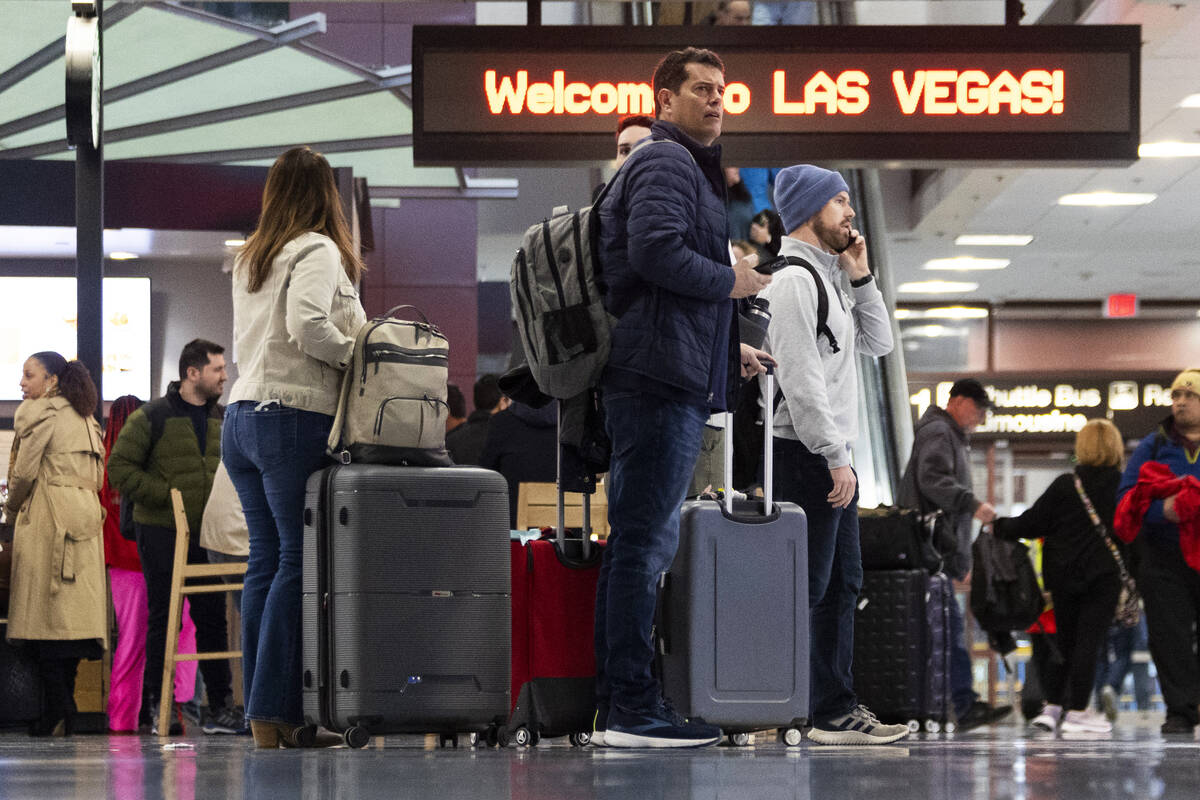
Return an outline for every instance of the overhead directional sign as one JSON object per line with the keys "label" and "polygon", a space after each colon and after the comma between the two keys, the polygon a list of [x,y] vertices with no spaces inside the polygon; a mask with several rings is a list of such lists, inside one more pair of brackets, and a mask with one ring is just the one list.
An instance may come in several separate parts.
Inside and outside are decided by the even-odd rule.
{"label": "overhead directional sign", "polygon": [[665,53],[691,45],[717,51],[726,65],[722,143],[728,163],[744,165],[815,161],[857,164],[1126,164],[1136,160],[1139,135],[1140,28],[1136,26],[720,27],[417,27],[413,34],[414,158],[417,164],[507,164],[604,160],[612,157],[616,121],[626,113],[654,114],[653,68]]}

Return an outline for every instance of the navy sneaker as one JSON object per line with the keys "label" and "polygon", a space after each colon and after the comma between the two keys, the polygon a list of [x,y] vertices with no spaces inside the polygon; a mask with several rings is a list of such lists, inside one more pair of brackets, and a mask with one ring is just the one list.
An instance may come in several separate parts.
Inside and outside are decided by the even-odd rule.
{"label": "navy sneaker", "polygon": [[593,729],[590,741],[590,744],[597,747],[604,747],[608,746],[606,742],[607,722],[610,711],[609,706],[604,704],[598,704],[595,713],[593,723]]}
{"label": "navy sneaker", "polygon": [[688,721],[665,702],[660,701],[655,709],[634,713],[626,712],[614,705],[609,712],[604,738],[605,746],[617,748],[664,748],[705,747],[717,744],[722,736],[718,727],[704,723]]}

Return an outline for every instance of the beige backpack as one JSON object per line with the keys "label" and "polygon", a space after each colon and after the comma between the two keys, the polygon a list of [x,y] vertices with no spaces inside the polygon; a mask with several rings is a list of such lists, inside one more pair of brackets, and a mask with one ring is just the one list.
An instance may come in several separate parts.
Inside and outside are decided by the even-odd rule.
{"label": "beige backpack", "polygon": [[[447,417],[448,342],[441,332],[412,306],[398,306],[364,324],[357,335],[352,359],[343,380],[337,411],[328,442],[328,453],[345,465],[353,462],[429,466],[448,466],[452,463],[445,448],[445,428]],[[422,321],[399,320],[392,315],[405,307],[416,312]]]}

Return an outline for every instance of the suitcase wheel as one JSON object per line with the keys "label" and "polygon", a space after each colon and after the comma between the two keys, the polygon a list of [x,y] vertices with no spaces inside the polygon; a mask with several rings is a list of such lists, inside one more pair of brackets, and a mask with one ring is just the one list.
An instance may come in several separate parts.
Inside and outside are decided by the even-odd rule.
{"label": "suitcase wheel", "polygon": [[591,740],[591,731],[582,731],[576,733],[570,734],[569,739],[571,745],[578,747],[583,747],[588,745]]}
{"label": "suitcase wheel", "polygon": [[315,745],[317,736],[317,725],[305,725],[296,732],[295,739],[298,746],[302,748],[307,748]]}
{"label": "suitcase wheel", "polygon": [[910,719],[907,724],[910,732],[916,733],[921,730],[921,725],[919,720],[915,719]]}
{"label": "suitcase wheel", "polygon": [[750,741],[750,734],[745,732],[738,733],[730,733],[727,738],[730,745],[737,747],[743,747],[748,745]]}
{"label": "suitcase wheel", "polygon": [[519,747],[523,747],[536,745],[537,740],[534,734],[525,726],[520,726],[513,732],[512,741]]}
{"label": "suitcase wheel", "polygon": [[955,732],[957,727],[956,722],[947,721],[943,727],[945,733],[951,734]]}
{"label": "suitcase wheel", "polygon": [[485,741],[488,747],[503,746],[507,743],[507,736],[505,735],[505,741],[501,743],[501,730],[498,725],[494,724],[488,727],[485,734]]}
{"label": "suitcase wheel", "polygon": [[781,731],[782,739],[787,746],[792,747],[800,745],[802,741],[802,729],[795,727],[789,727]]}
{"label": "suitcase wheel", "polygon": [[[441,733],[439,736],[439,747],[444,748],[449,745],[456,749],[459,747],[459,737],[457,733]],[[470,744],[474,744],[473,740]]]}
{"label": "suitcase wheel", "polygon": [[941,732],[941,725],[939,721],[935,719],[929,719],[925,721],[924,727],[926,732],[934,734]]}
{"label": "suitcase wheel", "polygon": [[365,728],[361,726],[352,726],[344,732],[343,737],[345,744],[351,748],[356,749],[360,749],[366,746],[369,742],[371,737],[369,731]]}

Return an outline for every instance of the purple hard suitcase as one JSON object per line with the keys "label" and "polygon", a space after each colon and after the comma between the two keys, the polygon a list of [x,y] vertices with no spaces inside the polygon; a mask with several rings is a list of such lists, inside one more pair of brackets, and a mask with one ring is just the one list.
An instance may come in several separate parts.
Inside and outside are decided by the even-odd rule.
{"label": "purple hard suitcase", "polygon": [[924,728],[927,732],[954,731],[955,723],[950,683],[950,603],[957,602],[951,581],[944,573],[929,574],[926,570],[866,570],[855,620],[854,687],[860,701],[886,723],[908,723],[914,731]]}
{"label": "purple hard suitcase", "polygon": [[[806,516],[797,504],[772,501],[773,465],[770,424],[764,425],[764,499],[735,503],[730,499],[685,501],[681,510],[679,547],[674,562],[661,581],[657,635],[664,693],[684,716],[720,726],[732,744],[747,744],[749,731],[778,728],[787,744],[798,745],[809,710],[809,626]],[[732,473],[731,425],[726,417],[725,483],[729,487]],[[774,398],[773,376],[768,374],[765,396]]]}

